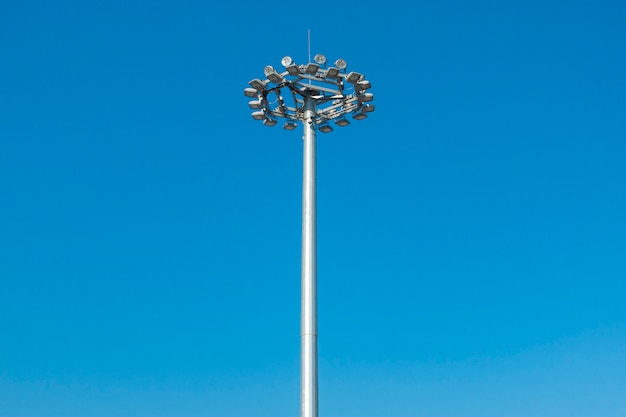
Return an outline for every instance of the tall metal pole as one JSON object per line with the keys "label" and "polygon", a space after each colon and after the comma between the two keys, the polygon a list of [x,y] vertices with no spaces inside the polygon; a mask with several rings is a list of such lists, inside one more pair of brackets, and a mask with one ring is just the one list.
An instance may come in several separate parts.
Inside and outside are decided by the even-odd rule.
{"label": "tall metal pole", "polygon": [[301,284],[301,417],[318,417],[318,387],[317,344],[317,281],[316,258],[316,127],[315,123],[316,113],[316,105],[315,100],[307,96],[304,103],[303,170],[302,227],[302,261]]}
{"label": "tall metal pole", "polygon": [[[347,72],[347,63],[342,59],[335,60],[334,66],[326,67],[326,56],[317,54],[311,63],[309,46],[309,64],[299,66],[287,55],[280,60],[286,71],[279,72],[271,65],[264,66],[265,79],[252,79],[244,92],[245,96],[253,99],[248,104],[253,111],[251,117],[267,126],[275,126],[280,118],[288,119],[282,127],[287,130],[294,130],[299,122],[303,122],[303,175],[302,220],[301,313],[301,417],[318,417],[318,358],[317,293],[316,230],[316,130],[326,133],[334,131],[329,122],[334,121],[336,126],[345,127],[351,123],[345,117],[352,114],[352,120],[364,120],[374,109],[373,94],[366,92],[372,85],[360,73],[353,71]],[[283,97],[281,90],[289,92]]]}

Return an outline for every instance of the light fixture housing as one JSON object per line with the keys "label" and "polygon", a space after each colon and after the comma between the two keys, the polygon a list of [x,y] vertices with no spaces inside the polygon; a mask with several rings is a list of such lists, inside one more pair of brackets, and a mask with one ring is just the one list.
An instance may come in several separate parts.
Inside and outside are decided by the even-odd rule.
{"label": "light fixture housing", "polygon": [[273,119],[266,118],[263,122],[264,125],[269,126],[275,126],[277,123],[277,121]]}
{"label": "light fixture housing", "polygon": [[270,73],[276,72],[273,66],[269,65],[268,65],[264,67],[264,73],[267,77]]}
{"label": "light fixture housing", "polygon": [[346,81],[353,83],[355,83],[360,80],[360,79],[362,76],[362,74],[355,72],[350,72],[346,77]]}
{"label": "light fixture housing", "polygon": [[360,102],[368,102],[373,100],[374,96],[372,93],[362,93],[364,94],[359,94],[357,97]]}
{"label": "light fixture housing", "polygon": [[261,100],[253,100],[248,103],[250,108],[255,109],[261,109],[263,108]]}
{"label": "light fixture housing", "polygon": [[293,62],[292,58],[290,56],[286,56],[282,58],[281,63],[284,67],[286,67],[290,66]]}
{"label": "light fixture housing", "polygon": [[362,112],[365,113],[373,112],[375,109],[375,105],[371,104],[364,104],[362,107]]}
{"label": "light fixture housing", "polygon": [[362,113],[356,113],[353,115],[353,119],[358,120],[363,120],[367,118],[368,117],[367,114],[360,112]]}
{"label": "light fixture housing", "polygon": [[355,90],[358,91],[363,91],[368,89],[371,88],[371,84],[369,81],[365,80],[360,80],[355,83]]}
{"label": "light fixture housing", "polygon": [[294,130],[297,126],[297,124],[292,122],[286,122],[283,126],[284,129],[287,130]]}
{"label": "light fixture housing", "polygon": [[244,91],[244,95],[251,98],[255,98],[258,96],[258,92],[256,89],[252,88],[245,88]]}
{"label": "light fixture housing", "polygon": [[324,65],[326,62],[326,57],[322,54],[316,54],[314,58],[314,61],[320,65]]}
{"label": "light fixture housing", "polygon": [[258,91],[260,91],[264,90],[265,86],[265,83],[258,79],[254,79],[249,82],[249,83],[252,87]]}
{"label": "light fixture housing", "polygon": [[256,111],[251,114],[253,119],[258,120],[262,120],[266,119],[265,113],[262,111]]}
{"label": "light fixture housing", "polygon": [[318,130],[324,133],[328,133],[332,131],[333,131],[333,129],[330,125],[326,124],[325,124],[318,126]]}
{"label": "light fixture housing", "polygon": [[284,81],[284,77],[278,73],[276,72],[271,72],[267,74],[266,75],[270,81],[277,84],[282,82]]}
{"label": "light fixture housing", "polygon": [[315,74],[319,68],[319,65],[315,63],[309,63],[305,68],[305,72],[308,74]]}
{"label": "light fixture housing", "polygon": [[339,73],[339,69],[334,67],[329,67],[324,75],[327,78],[337,78],[337,77]]}
{"label": "light fixture housing", "polygon": [[344,127],[350,125],[350,122],[346,119],[342,117],[342,118],[337,119],[335,122],[335,124],[341,127]]}
{"label": "light fixture housing", "polygon": [[335,62],[336,67],[337,67],[341,70],[343,70],[347,68],[347,64],[345,60],[341,59],[337,59]]}
{"label": "light fixture housing", "polygon": [[290,75],[294,76],[298,75],[301,73],[299,68],[297,65],[293,64],[290,65],[285,67],[287,71]]}

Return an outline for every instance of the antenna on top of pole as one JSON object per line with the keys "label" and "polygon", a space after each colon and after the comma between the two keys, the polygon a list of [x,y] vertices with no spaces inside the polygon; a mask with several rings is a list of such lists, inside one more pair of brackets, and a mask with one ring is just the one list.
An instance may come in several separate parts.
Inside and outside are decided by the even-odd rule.
{"label": "antenna on top of pole", "polygon": [[311,32],[309,28],[308,31],[308,62],[311,62]]}

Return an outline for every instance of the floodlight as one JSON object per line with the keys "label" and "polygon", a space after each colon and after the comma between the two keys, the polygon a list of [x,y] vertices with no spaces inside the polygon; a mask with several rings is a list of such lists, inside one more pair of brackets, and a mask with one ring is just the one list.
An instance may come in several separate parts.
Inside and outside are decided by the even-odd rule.
{"label": "floodlight", "polygon": [[321,54],[316,54],[314,58],[314,61],[320,65],[324,65],[326,62],[326,58],[325,56]]}
{"label": "floodlight", "polygon": [[252,87],[259,91],[260,91],[264,90],[265,86],[265,83],[258,79],[254,79],[249,82],[249,83]]}
{"label": "floodlight", "polygon": [[329,132],[333,131],[333,128],[327,124],[325,124],[318,127],[318,128],[321,132],[325,133],[329,133]]}
{"label": "floodlight", "polygon": [[284,67],[286,67],[290,66],[293,62],[292,58],[288,56],[286,56],[282,58],[281,63]]}
{"label": "floodlight", "polygon": [[363,91],[368,89],[371,88],[371,84],[369,81],[365,80],[359,80],[355,85],[355,90],[359,91]]}
{"label": "floodlight", "polygon": [[290,64],[292,65],[286,66],[286,69],[290,75],[298,75],[300,74],[300,70],[298,66],[294,64]]}
{"label": "floodlight", "polygon": [[249,107],[253,109],[262,109],[262,104],[260,100],[253,100],[249,102]]}
{"label": "floodlight", "polygon": [[342,117],[342,118],[337,119],[335,122],[338,126],[344,127],[349,125],[350,123],[348,120]]}
{"label": "floodlight", "polygon": [[264,74],[267,76],[271,73],[275,72],[275,69],[270,65],[268,65],[264,67]]}
{"label": "floodlight", "polygon": [[283,127],[286,130],[293,130],[297,127],[296,123],[290,122],[286,122]]}
{"label": "floodlight", "polygon": [[368,116],[364,113],[357,113],[353,115],[353,119],[358,120],[362,120],[367,118]]}
{"label": "floodlight", "polygon": [[364,104],[362,107],[362,112],[365,113],[373,112],[375,109],[375,105],[371,104]]}
{"label": "floodlight", "polygon": [[271,82],[276,83],[280,83],[285,80],[283,76],[276,72],[271,72],[267,74],[266,75]]}
{"label": "floodlight", "polygon": [[253,119],[258,120],[262,120],[266,119],[265,113],[262,111],[256,111],[258,112],[253,112],[252,115]]}
{"label": "floodlight", "polygon": [[367,102],[372,101],[374,97],[372,93],[365,93],[358,95],[358,97],[357,97],[360,102]]}
{"label": "floodlight", "polygon": [[277,124],[277,121],[273,119],[266,118],[263,122],[264,125],[269,126],[273,126]]}
{"label": "floodlight", "polygon": [[339,69],[344,70],[347,66],[347,65],[346,61],[342,59],[339,59],[335,61],[335,64]]}
{"label": "floodlight", "polygon": [[309,74],[315,74],[319,68],[319,66],[318,64],[310,63],[305,67],[305,72]]}
{"label": "floodlight", "polygon": [[339,69],[334,67],[331,67],[326,71],[325,76],[327,78],[337,78],[337,77],[339,73]]}
{"label": "floodlight", "polygon": [[254,98],[258,96],[258,92],[256,89],[252,88],[245,88],[244,91],[244,95],[248,97]]}
{"label": "floodlight", "polygon": [[363,75],[356,72],[350,72],[346,77],[347,82],[356,83],[362,76]]}

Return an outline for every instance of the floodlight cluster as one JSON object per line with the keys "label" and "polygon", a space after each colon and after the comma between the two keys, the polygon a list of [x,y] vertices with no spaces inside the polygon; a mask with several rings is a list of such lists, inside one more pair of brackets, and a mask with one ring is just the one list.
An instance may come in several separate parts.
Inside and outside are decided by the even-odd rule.
{"label": "floodlight cluster", "polygon": [[303,65],[297,65],[289,55],[282,58],[281,63],[285,70],[279,73],[271,64],[264,68],[265,79],[254,79],[249,82],[250,87],[244,90],[245,96],[254,99],[249,102],[249,107],[253,109],[252,117],[268,126],[276,126],[278,118],[288,119],[283,127],[288,130],[293,130],[298,125],[294,122],[305,121],[304,103],[308,99],[314,99],[316,108],[314,119],[309,121],[316,124],[321,132],[327,133],[333,130],[329,123],[331,121],[342,127],[351,124],[346,116],[351,115],[353,120],[362,120],[368,117],[367,113],[374,111],[375,107],[371,102],[374,98],[372,93],[366,91],[371,88],[371,83],[365,79],[363,75],[357,72],[347,72],[347,63],[342,59],[335,60],[334,66],[326,67],[326,56],[317,53],[313,62]]}

